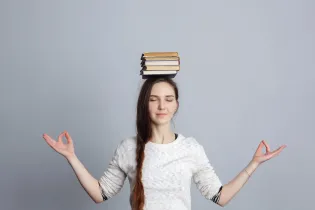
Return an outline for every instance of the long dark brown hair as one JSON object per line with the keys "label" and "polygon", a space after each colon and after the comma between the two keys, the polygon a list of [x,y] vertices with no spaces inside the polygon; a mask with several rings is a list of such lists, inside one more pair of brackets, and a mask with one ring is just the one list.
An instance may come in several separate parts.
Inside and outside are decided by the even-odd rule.
{"label": "long dark brown hair", "polygon": [[135,183],[132,194],[132,210],[143,210],[145,200],[144,191],[143,185],[141,180],[142,178],[142,169],[144,157],[144,153],[145,145],[152,134],[151,122],[149,114],[149,101],[151,92],[153,85],[159,82],[166,82],[171,85],[174,89],[175,95],[176,100],[178,101],[178,89],[177,85],[172,78],[165,76],[154,76],[156,77],[151,77],[146,80],[143,84],[139,94],[137,105],[137,116],[136,120],[137,134],[137,139],[136,160],[137,164],[136,171],[137,169]]}

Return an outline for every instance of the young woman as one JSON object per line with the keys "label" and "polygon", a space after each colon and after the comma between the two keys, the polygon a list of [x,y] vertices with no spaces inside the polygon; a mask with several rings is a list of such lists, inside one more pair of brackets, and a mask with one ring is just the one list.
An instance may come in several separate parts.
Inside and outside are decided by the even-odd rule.
{"label": "young woman", "polygon": [[[215,172],[206,155],[202,145],[193,137],[186,137],[180,133],[174,133],[171,128],[172,118],[179,108],[178,95],[178,89],[175,82],[169,77],[149,77],[143,85],[138,98],[136,123],[137,129],[137,135],[123,140],[118,144],[113,157],[103,175],[97,180],[88,172],[76,156],[74,150],[73,142],[69,134],[65,131],[61,133],[56,141],[46,134],[42,136],[50,146],[68,160],[82,186],[95,203],[99,203],[112,197],[120,191],[127,176],[130,184],[130,205],[133,210],[163,210],[167,209],[178,210],[191,209],[190,185],[192,179],[203,196],[221,206],[225,206],[238,192],[261,163],[279,154],[285,148],[285,144],[274,151],[270,151],[269,147],[265,141],[261,141],[251,161],[237,176],[228,183],[223,185]],[[67,145],[61,141],[64,135],[67,140]],[[266,147],[266,154],[262,152],[263,147]]]}

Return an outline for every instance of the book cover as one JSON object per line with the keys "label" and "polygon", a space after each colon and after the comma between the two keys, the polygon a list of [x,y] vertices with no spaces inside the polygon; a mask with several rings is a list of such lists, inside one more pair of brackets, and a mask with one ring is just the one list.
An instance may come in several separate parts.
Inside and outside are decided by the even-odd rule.
{"label": "book cover", "polygon": [[178,52],[144,52],[142,55],[142,57],[166,57],[171,56],[175,57],[173,56],[177,57],[178,56]]}
{"label": "book cover", "polygon": [[155,57],[143,57],[140,59],[144,61],[159,60],[167,61],[170,60],[176,60],[174,61],[180,60],[180,57],[176,56],[168,56],[170,57],[160,56],[162,57],[159,56]]}

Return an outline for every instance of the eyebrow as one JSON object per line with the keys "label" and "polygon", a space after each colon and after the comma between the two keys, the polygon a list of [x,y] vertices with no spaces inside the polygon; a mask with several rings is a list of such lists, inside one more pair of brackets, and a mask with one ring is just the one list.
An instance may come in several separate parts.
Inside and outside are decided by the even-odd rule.
{"label": "eyebrow", "polygon": [[[173,95],[167,95],[164,97],[176,97]],[[154,95],[150,95],[150,97],[158,97],[160,96]]]}

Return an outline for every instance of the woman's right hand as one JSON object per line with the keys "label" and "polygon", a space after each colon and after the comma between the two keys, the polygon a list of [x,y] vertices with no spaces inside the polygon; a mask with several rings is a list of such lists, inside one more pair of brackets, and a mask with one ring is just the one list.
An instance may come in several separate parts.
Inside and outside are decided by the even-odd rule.
{"label": "woman's right hand", "polygon": [[[58,141],[56,141],[44,132],[43,137],[49,146],[53,148],[54,150],[68,159],[69,158],[75,156],[74,147],[72,139],[66,130],[58,136]],[[64,136],[65,136],[67,140],[67,144],[64,144],[62,139],[63,137]]]}

